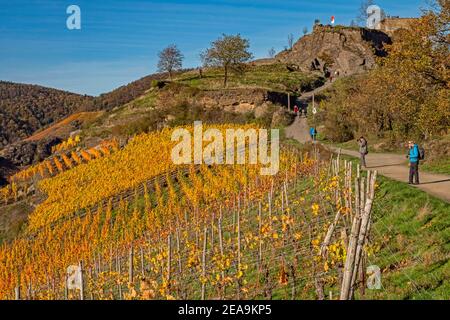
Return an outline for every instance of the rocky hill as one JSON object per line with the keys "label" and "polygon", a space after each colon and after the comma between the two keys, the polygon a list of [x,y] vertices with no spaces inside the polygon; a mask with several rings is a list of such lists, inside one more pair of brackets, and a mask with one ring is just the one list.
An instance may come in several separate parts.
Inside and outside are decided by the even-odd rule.
{"label": "rocky hill", "polygon": [[312,33],[303,37],[293,46],[292,50],[285,50],[276,56],[277,60],[284,63],[290,63],[296,66],[303,71],[319,71],[327,75],[338,71],[340,75],[349,75],[363,72],[373,67],[375,63],[376,56],[385,56],[384,45],[391,43],[391,38],[386,34],[381,31],[362,28],[337,26],[336,27],[317,25]]}

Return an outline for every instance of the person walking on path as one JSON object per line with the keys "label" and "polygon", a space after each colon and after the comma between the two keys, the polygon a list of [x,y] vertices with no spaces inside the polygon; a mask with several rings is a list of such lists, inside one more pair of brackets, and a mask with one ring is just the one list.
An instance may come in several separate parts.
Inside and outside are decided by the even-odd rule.
{"label": "person walking on path", "polygon": [[297,105],[295,105],[294,108],[294,112],[297,117],[299,114],[299,109]]}
{"label": "person walking on path", "polygon": [[366,168],[366,160],[365,158],[368,153],[368,143],[366,139],[362,136],[357,140],[359,146],[360,160],[360,166]]}
{"label": "person walking on path", "polygon": [[406,158],[409,158],[409,184],[419,185],[419,162],[420,154],[418,145],[413,142],[415,141],[409,141],[408,144],[409,149],[409,153]]}
{"label": "person walking on path", "polygon": [[310,134],[311,138],[314,142],[316,141],[317,131],[315,127],[311,127],[310,130]]}

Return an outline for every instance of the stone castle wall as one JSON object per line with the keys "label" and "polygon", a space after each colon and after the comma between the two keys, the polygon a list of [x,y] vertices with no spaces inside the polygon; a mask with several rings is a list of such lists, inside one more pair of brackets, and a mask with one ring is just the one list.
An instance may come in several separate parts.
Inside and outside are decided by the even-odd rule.
{"label": "stone castle wall", "polygon": [[408,29],[412,28],[414,24],[417,20],[416,18],[387,18],[383,20],[376,26],[376,29],[386,33],[387,34],[391,34],[397,30],[402,29]]}

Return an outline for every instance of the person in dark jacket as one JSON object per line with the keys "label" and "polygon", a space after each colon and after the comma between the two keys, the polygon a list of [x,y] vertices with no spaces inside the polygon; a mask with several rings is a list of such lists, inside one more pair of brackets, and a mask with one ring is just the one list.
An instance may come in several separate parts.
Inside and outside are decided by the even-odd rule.
{"label": "person in dark jacket", "polygon": [[359,146],[360,160],[360,166],[366,168],[366,160],[365,158],[368,153],[368,143],[365,137],[361,136],[357,141],[357,142]]}
{"label": "person in dark jacket", "polygon": [[409,184],[419,185],[419,158],[420,156],[419,149],[418,145],[413,142],[415,141],[409,141],[408,143],[409,153],[406,158],[409,158],[409,165],[410,169],[409,174]]}

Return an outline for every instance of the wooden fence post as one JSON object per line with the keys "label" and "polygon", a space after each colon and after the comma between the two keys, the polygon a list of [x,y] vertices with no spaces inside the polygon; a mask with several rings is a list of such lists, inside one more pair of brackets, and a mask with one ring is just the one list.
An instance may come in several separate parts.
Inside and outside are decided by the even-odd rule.
{"label": "wooden fence post", "polygon": [[167,281],[169,282],[171,279],[171,257],[172,253],[171,246],[171,236],[169,233],[168,237],[167,242],[168,249],[167,247],[168,254],[167,261]]}
{"label": "wooden fence post", "polygon": [[141,243],[140,250],[141,266],[141,273],[142,277],[145,277],[145,266],[144,255],[144,251]]}
{"label": "wooden fence post", "polygon": [[[368,182],[367,189],[363,191],[366,193],[364,197],[365,201],[362,214],[361,225],[359,234],[358,238],[357,247],[355,255],[355,259],[351,285],[350,290],[350,297],[352,297],[354,292],[354,285],[356,282],[358,271],[360,271],[360,264],[362,259],[364,246],[366,241],[371,214],[371,211],[374,198],[374,187],[376,180],[377,173],[376,171],[372,174],[369,170],[367,180]],[[361,270],[364,272],[366,270]]]}
{"label": "wooden fence post", "polygon": [[67,284],[68,278],[67,272],[65,272],[64,281],[65,279],[64,288],[64,300],[68,300],[68,296],[69,297]]}
{"label": "wooden fence post", "polygon": [[[222,220],[222,207],[220,210],[220,214],[218,222],[219,243],[220,255],[221,253],[221,259],[224,255],[223,239]],[[227,285],[223,284],[222,293],[222,298],[225,299],[226,291],[226,286]],[[225,273],[222,269],[221,273],[221,277],[222,281],[223,281],[225,277]]]}
{"label": "wooden fence post", "polygon": [[[258,256],[258,270],[261,270],[262,254],[262,236],[261,232],[262,226],[262,206],[261,202],[259,202],[258,215],[258,238],[259,245]],[[260,273],[261,272],[257,273],[260,274]]]}
{"label": "wooden fence post", "polygon": [[80,300],[84,300],[84,276],[83,267],[83,263],[81,260],[79,263],[80,275],[81,279],[80,296]]}
{"label": "wooden fence post", "polygon": [[182,269],[181,253],[180,244],[180,230],[181,229],[177,228],[176,233],[177,238],[176,241],[177,250],[178,262],[178,268],[179,274],[181,277]]}
{"label": "wooden fence post", "polygon": [[363,251],[369,229],[370,223],[371,211],[375,193],[375,185],[377,173],[368,171],[367,182],[367,186],[365,188],[363,179],[356,178],[355,191],[355,205],[356,213],[353,221],[352,230],[347,252],[347,258],[345,262],[344,274],[342,282],[341,293],[340,300],[347,300],[352,298],[354,293],[355,285],[358,273],[363,273],[365,270],[361,270]]}
{"label": "wooden fence post", "polygon": [[20,291],[20,285],[17,285],[15,288],[14,292],[15,294],[15,300],[21,300]]}
{"label": "wooden fence post", "polygon": [[205,300],[205,296],[206,292],[205,293],[206,287],[206,259],[207,239],[207,227],[204,228],[204,233],[202,259],[202,275],[201,294],[201,300]]}
{"label": "wooden fence post", "polygon": [[119,300],[122,300],[122,291],[121,278],[120,280],[122,270],[121,269],[121,258],[119,253],[117,251],[116,255],[117,254],[116,258],[117,268],[119,279],[118,286]]}
{"label": "wooden fence post", "polygon": [[291,104],[290,93],[288,93],[288,110],[290,113],[291,109]]}
{"label": "wooden fence post", "polygon": [[[240,210],[238,210],[237,215],[237,269],[239,273],[241,269],[241,239],[240,220]],[[237,296],[238,300],[240,299],[241,283],[240,279],[238,279],[238,294]]]}
{"label": "wooden fence post", "polygon": [[130,284],[133,283],[134,273],[133,275],[134,259],[134,251],[133,244],[131,244],[129,251],[129,276],[128,280]]}
{"label": "wooden fence post", "polygon": [[360,223],[359,200],[360,191],[359,193],[360,183],[360,179],[357,178],[355,182],[355,215],[353,220],[349,243],[347,250],[347,254],[344,267],[344,271],[342,283],[341,287],[340,300],[348,300],[349,298],[353,269],[356,251],[357,239],[359,233]]}

